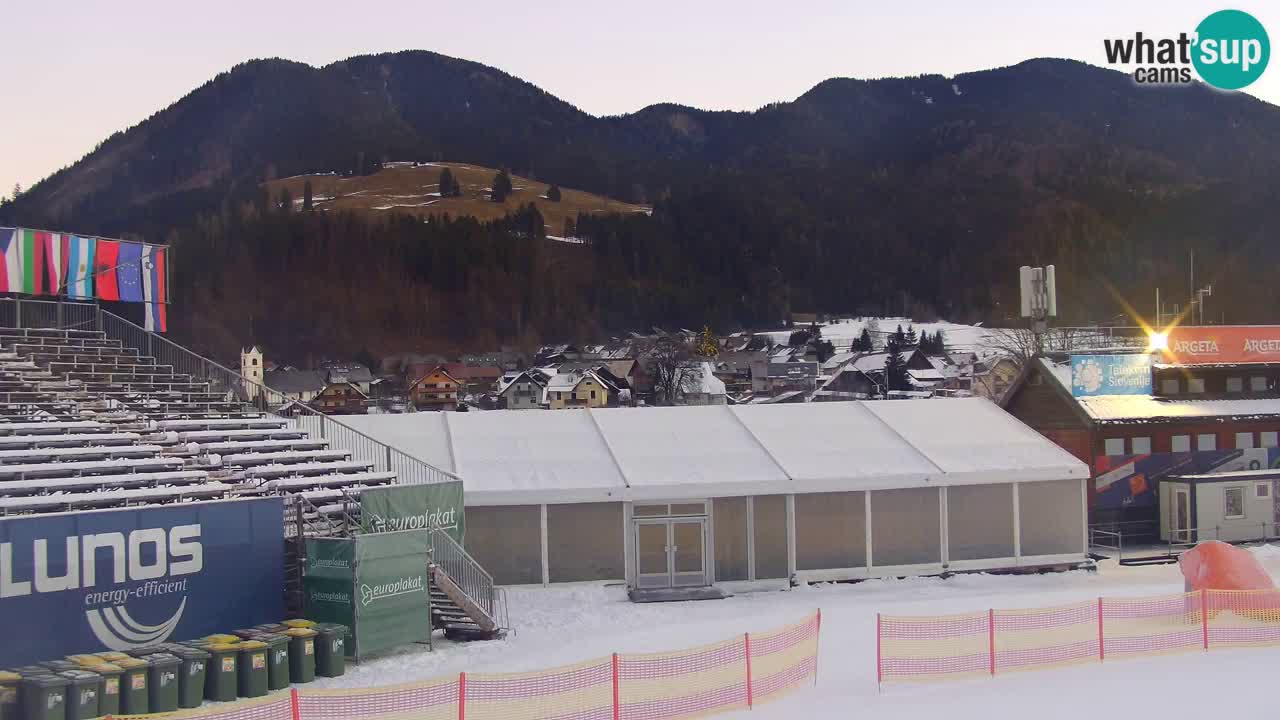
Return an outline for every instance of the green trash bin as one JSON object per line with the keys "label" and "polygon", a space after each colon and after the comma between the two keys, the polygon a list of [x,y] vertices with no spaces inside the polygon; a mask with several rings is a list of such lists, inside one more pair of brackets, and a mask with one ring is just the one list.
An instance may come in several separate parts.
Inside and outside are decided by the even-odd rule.
{"label": "green trash bin", "polygon": [[66,692],[69,680],[49,673],[41,674],[23,675],[20,685],[24,720],[66,720]]}
{"label": "green trash bin", "polygon": [[149,712],[154,713],[174,712],[179,708],[179,671],[182,663],[178,657],[169,653],[156,653],[142,658],[150,663],[148,682],[148,692]]}
{"label": "green trash bin", "polygon": [[16,720],[20,717],[19,690],[21,675],[17,673],[8,671],[0,671],[0,720]]}
{"label": "green trash bin", "polygon": [[206,669],[205,699],[217,701],[234,701],[237,697],[237,657],[239,650],[237,644],[213,643],[204,647],[210,656]]}
{"label": "green trash bin", "polygon": [[239,643],[239,654],[237,663],[238,673],[238,692],[241,697],[252,698],[265,695],[268,690],[268,662],[267,657],[268,647],[267,643],[255,640],[247,640]]}
{"label": "green trash bin", "polygon": [[81,669],[80,665],[74,662],[67,660],[56,660],[54,661],[47,661],[39,664],[47,669],[47,671],[56,674],[67,671]]}
{"label": "green trash bin", "polygon": [[102,679],[102,685],[99,697],[99,712],[103,715],[116,715],[121,713],[122,677],[125,671],[113,663],[101,663],[96,665],[86,665],[85,669],[97,673]]}
{"label": "green trash bin", "polygon": [[88,670],[69,670],[58,674],[69,681],[66,692],[66,720],[88,720],[101,716],[100,703],[102,676]]}
{"label": "green trash bin", "polygon": [[289,648],[290,637],[281,634],[265,633],[259,635],[256,639],[267,644],[268,688],[273,691],[288,688],[290,681]]}
{"label": "green trash bin", "polygon": [[148,676],[150,669],[150,663],[144,659],[125,656],[112,662],[123,670],[121,678],[120,713],[127,715],[149,714]]}
{"label": "green trash bin", "polygon": [[283,633],[290,638],[289,647],[290,678],[292,683],[308,683],[313,681],[315,676],[315,639],[317,634],[314,630],[307,628],[292,628]]}
{"label": "green trash bin", "polygon": [[316,673],[321,676],[328,677],[338,677],[343,675],[345,671],[345,641],[347,634],[346,626],[335,623],[320,623],[314,628],[318,634],[316,641]]}
{"label": "green trash bin", "polygon": [[206,672],[211,653],[200,649],[183,646],[172,649],[172,653],[180,659],[181,663],[179,671],[179,707],[186,709],[198,707],[203,701],[206,683]]}

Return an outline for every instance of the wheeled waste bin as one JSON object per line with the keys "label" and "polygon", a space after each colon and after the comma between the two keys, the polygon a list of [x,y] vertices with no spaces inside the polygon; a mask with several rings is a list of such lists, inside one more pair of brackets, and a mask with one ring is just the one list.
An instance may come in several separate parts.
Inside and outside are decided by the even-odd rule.
{"label": "wheeled waste bin", "polygon": [[237,656],[239,651],[238,644],[224,643],[212,643],[204,647],[210,656],[206,669],[205,699],[217,701],[234,701],[237,696]]}
{"label": "wheeled waste bin", "polygon": [[315,676],[315,639],[317,634],[314,630],[307,628],[292,628],[283,633],[290,638],[289,647],[290,677],[292,683],[308,683],[313,681]]}
{"label": "wheeled waste bin", "polygon": [[100,701],[102,681],[102,676],[94,672],[85,670],[68,670],[58,674],[69,682],[66,691],[66,720],[88,720],[101,716]]}
{"label": "wheeled waste bin", "polygon": [[347,626],[335,623],[319,623],[313,628],[318,634],[316,641],[316,674],[325,677],[338,677],[343,675],[345,671],[345,643],[347,635]]}
{"label": "wheeled waste bin", "polygon": [[99,698],[99,710],[102,715],[117,715],[121,713],[122,680],[125,671],[115,664],[103,662],[95,665],[86,665],[85,668],[98,674],[102,679],[102,686]]}
{"label": "wheeled waste bin", "polygon": [[68,680],[47,672],[43,674],[23,675],[20,685],[23,720],[66,720],[66,693]]}
{"label": "wheeled waste bin", "polygon": [[267,644],[268,688],[273,691],[288,688],[290,681],[289,648],[290,637],[277,633],[265,633],[257,635],[256,639]]}
{"label": "wheeled waste bin", "polygon": [[19,693],[19,687],[21,680],[21,675],[17,673],[8,671],[0,671],[0,720],[16,720],[20,716]]}
{"label": "wheeled waste bin", "polygon": [[181,663],[179,670],[179,707],[186,709],[198,707],[203,701],[205,692],[207,667],[211,656],[207,651],[192,647],[184,646],[173,647],[171,653],[180,659]]}
{"label": "wheeled waste bin", "polygon": [[120,713],[128,715],[149,714],[148,676],[150,669],[150,663],[144,659],[126,656],[115,660],[113,664],[117,665],[124,671],[121,678],[121,690]]}
{"label": "wheeled waste bin", "polygon": [[178,657],[170,653],[154,653],[143,658],[150,663],[148,679],[148,687],[149,709],[151,713],[175,712],[179,706],[179,671],[182,663]]}
{"label": "wheeled waste bin", "polygon": [[237,662],[238,672],[238,692],[240,696],[250,698],[265,695],[268,690],[268,647],[267,643],[255,640],[246,640],[238,644],[239,653]]}

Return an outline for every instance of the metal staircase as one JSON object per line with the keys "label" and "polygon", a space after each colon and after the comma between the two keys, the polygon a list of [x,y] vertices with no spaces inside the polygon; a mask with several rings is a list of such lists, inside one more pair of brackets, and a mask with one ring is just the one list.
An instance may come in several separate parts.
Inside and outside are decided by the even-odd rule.
{"label": "metal staircase", "polygon": [[490,639],[501,637],[509,626],[504,592],[495,586],[491,575],[458,543],[443,529],[434,529],[431,534],[430,560],[428,566],[430,582],[431,611],[433,627],[444,629],[447,637],[458,639]]}

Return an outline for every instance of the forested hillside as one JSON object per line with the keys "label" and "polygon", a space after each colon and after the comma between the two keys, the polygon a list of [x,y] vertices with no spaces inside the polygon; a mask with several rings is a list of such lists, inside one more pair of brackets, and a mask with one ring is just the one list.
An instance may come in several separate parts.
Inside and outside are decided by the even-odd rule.
{"label": "forested hillside", "polygon": [[[1198,282],[1217,281],[1210,313],[1232,322],[1271,321],[1280,293],[1270,277],[1280,258],[1275,160],[1280,144],[1280,111],[1251,97],[1191,87],[1141,87],[1122,74],[1068,61],[1044,60],[959,76],[825,81],[798,99],[743,114],[657,104],[628,116],[595,118],[500,70],[424,52],[358,57],[318,69],[279,60],[249,62],[224,74],[0,208],[0,222],[169,241],[175,246],[175,333],[226,350],[253,339],[299,355],[570,339],[652,324],[729,327],[775,322],[789,310],[906,312],[965,320],[1005,321],[1015,308],[1017,265],[1057,263],[1064,321],[1108,321],[1128,303],[1149,314],[1156,286],[1172,299],[1188,293],[1187,257],[1195,249]],[[585,244],[550,243],[530,211],[502,220],[365,216],[282,205],[272,180],[304,173],[371,174],[386,160],[465,163],[510,169],[516,175],[653,206],[652,214],[582,215],[575,224]]]}

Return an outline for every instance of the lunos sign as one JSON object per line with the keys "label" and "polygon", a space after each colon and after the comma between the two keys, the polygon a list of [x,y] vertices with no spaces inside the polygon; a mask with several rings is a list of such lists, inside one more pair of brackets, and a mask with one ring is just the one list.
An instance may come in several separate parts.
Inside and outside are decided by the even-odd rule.
{"label": "lunos sign", "polygon": [[283,505],[277,498],[0,519],[0,613],[5,619],[6,642],[0,644],[0,664],[23,664],[72,654],[107,649],[120,651],[208,634],[220,628],[242,627],[278,618],[282,612],[283,564]]}
{"label": "lunos sign", "polygon": [[1268,65],[1270,52],[1269,37],[1263,25],[1250,14],[1239,10],[1229,9],[1216,12],[1204,18],[1190,35],[1184,32],[1175,37],[1150,37],[1139,30],[1133,37],[1104,39],[1104,48],[1108,64],[1130,68],[1134,81],[1145,84],[1188,84],[1193,81],[1192,70],[1206,83],[1223,90],[1237,90],[1248,86],[1259,78]]}
{"label": "lunos sign", "polygon": [[1076,397],[1103,395],[1149,395],[1152,391],[1152,360],[1149,354],[1128,354],[1124,355],[1071,355],[1071,393]]}

